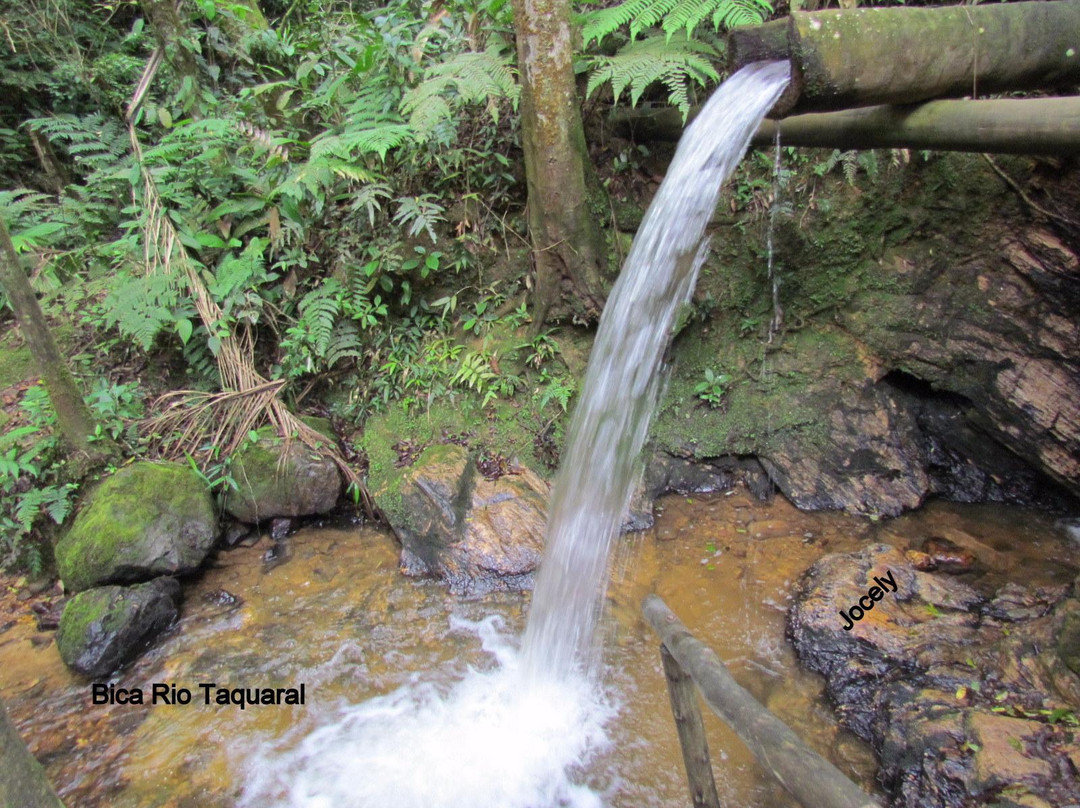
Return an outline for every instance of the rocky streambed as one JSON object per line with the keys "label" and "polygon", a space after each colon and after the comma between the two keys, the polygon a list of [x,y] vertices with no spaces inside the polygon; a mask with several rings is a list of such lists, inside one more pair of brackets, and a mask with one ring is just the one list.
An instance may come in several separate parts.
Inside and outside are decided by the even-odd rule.
{"label": "rocky streambed", "polygon": [[[715,648],[745,687],[864,788],[876,790],[877,762],[860,735],[882,754],[881,783],[903,805],[1068,805],[1071,724],[1059,677],[1076,675],[1050,664],[1080,562],[1080,552],[1044,514],[1026,509],[938,504],[893,520],[876,521],[837,513],[803,514],[780,498],[765,504],[740,485],[725,493],[663,497],[653,527],[624,537],[613,560],[605,623],[607,692],[618,713],[606,727],[610,743],[573,776],[604,804],[623,807],[684,804],[686,786],[654,635],[639,615],[643,595],[657,592],[695,633]],[[216,550],[203,572],[185,585],[179,622],[142,657],[98,683],[129,690],[165,683],[193,691],[192,705],[95,703],[91,680],[73,674],[60,662],[49,620],[35,621],[30,604],[47,619],[56,593],[29,594],[7,582],[0,622],[0,692],[17,726],[70,806],[235,806],[266,776],[273,750],[297,745],[337,720],[342,709],[421,681],[443,689],[471,668],[494,664],[476,635],[453,625],[497,615],[508,643],[521,632],[529,593],[495,590],[481,597],[461,598],[433,579],[402,576],[398,544],[390,534],[364,527],[303,530],[289,538],[275,561],[267,553],[284,544],[264,535],[255,545]],[[775,808],[794,805],[718,719],[705,717],[722,797],[731,804]],[[304,704],[202,704],[199,685],[210,681],[222,687],[304,688]],[[841,617],[888,571],[897,585],[846,632]],[[785,634],[789,626],[805,663],[825,672],[825,679],[802,666]],[[262,804],[292,805],[288,793],[271,793]],[[949,545],[921,549],[932,536],[951,540]]]}

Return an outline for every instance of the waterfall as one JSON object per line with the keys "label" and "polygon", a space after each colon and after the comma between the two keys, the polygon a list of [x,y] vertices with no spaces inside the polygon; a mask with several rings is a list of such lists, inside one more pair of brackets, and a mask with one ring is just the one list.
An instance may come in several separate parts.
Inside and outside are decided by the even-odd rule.
{"label": "waterfall", "polygon": [[662,378],[662,360],[679,308],[689,301],[705,251],[704,230],[715,209],[720,188],[747,149],[751,137],[790,79],[790,65],[786,61],[749,64],[722,84],[684,133],[666,176],[646,214],[603,313],[549,507],[545,552],[534,593],[523,646],[524,670],[533,681],[592,673],[597,659],[594,635],[605,587],[608,553],[628,508],[638,460]]}
{"label": "waterfall", "polygon": [[606,581],[608,550],[626,512],[637,462],[660,385],[662,359],[679,306],[689,300],[705,251],[703,231],[715,208],[720,186],[744,153],[753,132],[790,78],[788,63],[751,64],[721,85],[683,136],[668,174],[647,213],[603,314],[550,506],[547,543],[521,652],[492,617],[475,623],[457,618],[450,624],[478,636],[495,667],[423,671],[393,691],[359,703],[325,707],[315,727],[302,725],[288,738],[238,750],[249,768],[248,781],[238,801],[239,808],[383,808],[599,808],[606,799],[581,782],[588,765],[609,744],[606,727],[616,711],[595,679],[594,633]]}

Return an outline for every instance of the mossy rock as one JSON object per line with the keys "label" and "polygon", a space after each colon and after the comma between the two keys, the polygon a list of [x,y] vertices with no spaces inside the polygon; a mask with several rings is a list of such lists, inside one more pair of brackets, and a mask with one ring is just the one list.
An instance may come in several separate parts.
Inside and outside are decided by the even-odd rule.
{"label": "mossy rock", "polygon": [[402,545],[401,569],[408,576],[435,576],[447,582],[453,594],[477,596],[496,590],[517,591],[530,588],[543,551],[548,492],[547,484],[526,467],[492,481],[482,477],[466,448],[453,444],[438,444],[427,448],[412,467],[400,469],[394,479],[372,492],[377,505],[382,509]]}
{"label": "mossy rock", "polygon": [[[292,518],[326,513],[334,507],[340,495],[342,486],[341,474],[334,462],[296,440],[285,441],[276,435],[270,426],[258,430],[258,440],[244,444],[232,457],[231,474],[239,489],[229,493],[224,505],[226,511],[240,521],[254,524],[268,519],[284,517]],[[309,426],[328,435],[330,431],[328,422],[310,419]]]}
{"label": "mossy rock", "polygon": [[1072,609],[1066,613],[1062,621],[1060,630],[1057,637],[1056,646],[1058,654],[1066,666],[1074,673],[1080,676],[1080,607],[1074,599]]}
{"label": "mossy rock", "polygon": [[149,582],[129,587],[119,586],[97,587],[78,594],[68,601],[60,620],[57,636],[57,647],[64,663],[78,673],[91,678],[104,677],[139,654],[159,634],[173,624],[177,617],[180,587],[174,578],[158,578]]}
{"label": "mossy rock", "polygon": [[122,469],[104,481],[93,491],[69,530],[56,545],[55,552],[60,576],[69,591],[79,591],[104,584],[141,582],[161,575],[176,575],[191,572],[199,567],[214,544],[218,534],[218,522],[211,496],[203,479],[184,464],[139,462]]}

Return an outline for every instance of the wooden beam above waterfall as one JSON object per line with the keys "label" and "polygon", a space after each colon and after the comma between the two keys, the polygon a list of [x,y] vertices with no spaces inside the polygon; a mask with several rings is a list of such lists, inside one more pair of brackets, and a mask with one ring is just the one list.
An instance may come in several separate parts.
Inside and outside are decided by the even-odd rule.
{"label": "wooden beam above waterfall", "polygon": [[885,104],[908,104],[931,99],[982,95],[1020,90],[1072,88],[1080,83],[1080,3],[1075,0],[1043,1],[927,8],[872,8],[792,13],[787,19],[733,31],[729,37],[729,69],[733,71],[750,62],[766,59],[790,59],[793,66],[793,85],[773,111],[773,116]]}
{"label": "wooden beam above waterfall", "polygon": [[[901,106],[880,106],[836,112],[796,115],[777,121],[765,121],[752,140],[753,145],[764,145],[773,141],[778,127],[783,145],[847,149],[893,148],[1064,156],[1080,154],[1080,96],[1063,98],[1005,99],[976,101],[944,100]],[[661,110],[631,110],[615,119],[616,132],[643,140],[678,140],[685,126],[677,110],[666,108]]]}

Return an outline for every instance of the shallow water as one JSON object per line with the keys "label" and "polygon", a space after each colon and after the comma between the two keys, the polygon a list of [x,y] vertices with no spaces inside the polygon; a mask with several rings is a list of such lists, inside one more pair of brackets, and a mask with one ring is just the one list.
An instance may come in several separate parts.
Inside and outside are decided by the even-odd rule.
{"label": "shallow water", "polygon": [[[424,788],[460,806],[449,780],[456,771],[494,799],[511,763],[522,755],[500,743],[486,750],[486,766],[433,769],[434,750],[412,746],[374,749],[338,727],[375,703],[393,728],[398,717],[440,702],[476,669],[494,677],[513,657],[529,596],[500,594],[473,601],[457,601],[437,583],[405,578],[398,571],[394,539],[373,528],[304,530],[291,538],[292,559],[267,572],[261,559],[269,543],[221,553],[199,580],[187,584],[182,621],[173,633],[113,681],[122,688],[170,681],[197,691],[199,681],[239,686],[288,686],[305,682],[305,706],[93,706],[88,684],[64,670],[49,633],[38,632],[29,616],[0,632],[0,697],[70,807],[228,806],[280,803],[314,805],[337,788],[361,795],[372,779],[371,756],[398,758],[423,800]],[[593,716],[592,731],[612,711],[602,735],[585,739],[591,762],[555,783],[564,791],[548,803],[638,807],[688,804],[686,786],[654,636],[639,614],[643,595],[658,592],[693,632],[713,646],[743,684],[821,752],[864,786],[872,786],[873,762],[865,746],[834,724],[817,676],[798,669],[784,637],[784,614],[794,581],[818,556],[880,540],[905,548],[935,534],[973,543],[988,573],[975,585],[1001,584],[1011,567],[1029,585],[1070,582],[1080,567],[1078,547],[1057,535],[1050,517],[1024,509],[938,504],[896,520],[877,523],[838,514],[802,514],[781,500],[765,506],[739,489],[729,494],[665,498],[655,529],[619,539],[605,609],[607,703]],[[793,806],[764,775],[721,721],[705,716],[720,794],[729,804],[759,808]],[[451,734],[443,742],[468,758],[469,739]],[[304,803],[285,792],[305,779],[313,789]],[[313,736],[331,740],[304,758],[303,743]],[[244,599],[237,608],[218,604],[221,589]],[[480,686],[472,706],[481,715],[491,687]]]}

